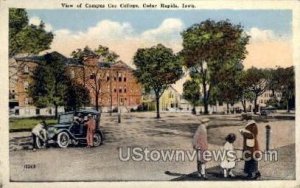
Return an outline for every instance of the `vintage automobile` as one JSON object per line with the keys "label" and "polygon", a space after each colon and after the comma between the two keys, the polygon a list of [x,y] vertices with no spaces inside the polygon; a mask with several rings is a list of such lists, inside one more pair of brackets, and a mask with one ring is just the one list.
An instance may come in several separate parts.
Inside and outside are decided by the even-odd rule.
{"label": "vintage automobile", "polygon": [[[103,134],[100,129],[99,127],[100,121],[100,115],[102,114],[95,110],[78,110],[80,111],[73,112],[69,112],[59,115],[58,124],[51,126],[50,125],[47,129],[48,144],[54,143],[57,144],[59,147],[64,148],[68,147],[70,144],[75,145],[82,144],[86,144],[87,126],[84,125],[84,120],[80,123],[76,122],[75,119],[80,113],[81,118],[83,119],[87,119],[87,116],[90,114],[95,118],[96,122],[96,130],[94,134],[94,139],[93,145],[95,146],[99,146],[102,144],[103,140]],[[36,145],[42,145],[40,143]]]}

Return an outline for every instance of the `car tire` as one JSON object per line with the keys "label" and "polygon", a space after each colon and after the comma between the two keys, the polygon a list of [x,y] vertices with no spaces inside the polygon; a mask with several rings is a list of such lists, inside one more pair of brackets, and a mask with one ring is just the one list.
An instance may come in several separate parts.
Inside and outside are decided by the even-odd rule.
{"label": "car tire", "polygon": [[58,134],[57,139],[57,143],[60,148],[64,148],[68,147],[68,146],[70,142],[69,134],[66,132],[62,132]]}
{"label": "car tire", "polygon": [[93,146],[97,147],[101,145],[102,141],[102,137],[100,133],[96,132],[93,137]]}
{"label": "car tire", "polygon": [[35,137],[36,141],[36,146],[38,149],[42,149],[43,147],[43,141],[37,136]]}

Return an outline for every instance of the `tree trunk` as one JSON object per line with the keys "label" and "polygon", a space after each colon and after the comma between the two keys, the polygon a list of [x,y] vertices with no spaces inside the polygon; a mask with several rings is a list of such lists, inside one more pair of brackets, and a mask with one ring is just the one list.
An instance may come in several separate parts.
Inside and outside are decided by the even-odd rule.
{"label": "tree trunk", "polygon": [[159,98],[160,98],[156,93],[156,111],[157,113],[156,118],[159,119],[160,117],[160,110],[159,107],[160,109],[159,104]]}
{"label": "tree trunk", "polygon": [[246,101],[244,100],[241,101],[243,108],[243,112],[246,113]]}
{"label": "tree trunk", "polygon": [[288,96],[287,103],[287,113],[290,113],[290,107],[289,102],[290,104],[290,98]]}
{"label": "tree trunk", "polygon": [[257,102],[258,96],[256,94],[254,102],[254,114],[257,114],[258,110]]}
{"label": "tree trunk", "polygon": [[203,85],[203,93],[204,91],[203,95],[204,94],[203,98],[204,108],[204,114],[208,114],[208,95],[206,85],[205,83],[201,84]]}
{"label": "tree trunk", "polygon": [[192,114],[196,115],[196,110],[195,105],[193,105],[192,112]]}
{"label": "tree trunk", "polygon": [[227,114],[231,113],[230,112],[229,107],[229,103],[226,103],[227,109]]}
{"label": "tree trunk", "polygon": [[95,107],[98,112],[99,106],[98,101],[99,99],[98,98],[99,96],[98,91],[95,96]]}
{"label": "tree trunk", "polygon": [[55,106],[55,119],[59,118],[58,117],[58,105],[54,104]]}

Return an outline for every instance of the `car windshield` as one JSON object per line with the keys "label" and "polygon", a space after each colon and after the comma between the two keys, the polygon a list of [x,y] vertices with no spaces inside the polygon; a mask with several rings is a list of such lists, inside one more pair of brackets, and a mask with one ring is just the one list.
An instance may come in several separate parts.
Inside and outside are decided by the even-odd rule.
{"label": "car windshield", "polygon": [[60,115],[59,120],[58,124],[59,122],[59,124],[68,123],[72,123],[74,118],[74,114],[72,113],[68,114],[64,114]]}

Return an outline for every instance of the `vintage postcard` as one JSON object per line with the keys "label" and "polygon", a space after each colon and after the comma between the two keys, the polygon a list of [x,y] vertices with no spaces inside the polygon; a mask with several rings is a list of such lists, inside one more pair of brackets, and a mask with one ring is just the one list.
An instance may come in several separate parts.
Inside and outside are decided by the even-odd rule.
{"label": "vintage postcard", "polygon": [[299,187],[297,162],[299,158],[297,154],[299,139],[296,121],[299,109],[299,89],[296,84],[299,80],[300,1],[182,1],[129,1],[88,0],[60,1],[20,1],[1,0],[1,5],[1,97],[1,186],[6,187],[30,187],[149,186],[184,186],[231,187],[235,186],[256,187]]}

